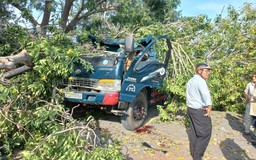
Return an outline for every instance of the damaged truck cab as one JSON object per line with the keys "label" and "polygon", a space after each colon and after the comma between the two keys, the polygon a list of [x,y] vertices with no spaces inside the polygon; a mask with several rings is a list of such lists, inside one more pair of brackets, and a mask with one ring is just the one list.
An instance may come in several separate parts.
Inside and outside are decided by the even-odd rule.
{"label": "damaged truck cab", "polygon": [[[88,106],[99,107],[121,117],[121,124],[128,130],[134,130],[142,126],[146,118],[148,107],[156,104],[164,100],[167,97],[157,92],[157,88],[162,84],[165,77],[170,57],[172,47],[169,38],[166,36],[159,36],[155,38],[150,35],[147,38],[136,39],[132,36],[126,36],[125,39],[106,39],[100,41],[100,45],[105,47],[105,50],[92,51],[80,56],[84,59],[92,64],[94,70],[88,72],[80,65],[76,65],[74,74],[73,72],[68,79],[64,80],[62,84],[66,87],[65,92],[64,101],[68,103],[79,104],[84,107]],[[157,42],[161,43],[160,47],[167,46],[163,49],[165,53],[161,53],[155,46]],[[93,42],[98,41],[95,37],[91,37]]]}

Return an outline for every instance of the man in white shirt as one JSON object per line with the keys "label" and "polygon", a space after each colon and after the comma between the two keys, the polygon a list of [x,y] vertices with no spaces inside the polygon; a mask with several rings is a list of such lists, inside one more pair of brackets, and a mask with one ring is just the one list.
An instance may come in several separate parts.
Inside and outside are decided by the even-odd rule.
{"label": "man in white shirt", "polygon": [[211,137],[212,129],[212,125],[210,115],[212,107],[212,103],[209,89],[205,80],[209,78],[211,68],[208,64],[204,63],[201,63],[196,66],[196,73],[188,82],[186,86],[186,103],[188,107],[188,114],[190,121],[190,131],[189,135],[190,147],[190,153],[193,158],[193,160],[202,160],[205,151],[207,147]]}

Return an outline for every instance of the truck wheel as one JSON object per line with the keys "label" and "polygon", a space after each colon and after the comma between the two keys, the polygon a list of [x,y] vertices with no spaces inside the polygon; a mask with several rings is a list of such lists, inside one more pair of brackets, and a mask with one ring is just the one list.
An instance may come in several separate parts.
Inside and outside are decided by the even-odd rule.
{"label": "truck wheel", "polygon": [[147,114],[147,109],[148,105],[147,103],[147,99],[144,93],[140,92],[136,97],[134,101],[133,102],[129,104],[129,106],[127,110],[127,113],[121,116],[121,122],[124,128],[125,128],[128,130],[134,130],[142,126],[146,118]]}

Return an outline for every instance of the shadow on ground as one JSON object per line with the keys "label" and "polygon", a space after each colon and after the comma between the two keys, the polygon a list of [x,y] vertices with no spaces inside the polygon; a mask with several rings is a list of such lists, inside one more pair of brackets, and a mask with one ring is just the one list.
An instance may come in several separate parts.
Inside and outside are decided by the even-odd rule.
{"label": "shadow on ground", "polygon": [[246,154],[245,150],[244,150],[236,143],[235,143],[233,139],[227,138],[227,139],[221,142],[220,145],[221,150],[224,156],[227,160],[248,160],[251,158]]}
{"label": "shadow on ground", "polygon": [[242,116],[238,117],[236,117],[229,113],[226,113],[226,119],[228,120],[229,124],[232,128],[232,129],[240,132],[245,139],[255,147],[256,147],[256,137],[252,132],[252,130],[249,134],[245,134],[244,129],[243,120],[242,122],[243,118]]}
{"label": "shadow on ground", "polygon": [[[239,146],[234,140],[235,139],[228,138],[220,143],[220,147],[222,152],[226,159],[230,159],[245,160],[250,159],[248,155],[246,154],[246,150],[242,149],[243,146]],[[247,144],[252,145],[254,148],[255,146],[255,141],[256,137],[254,136],[252,132],[249,134],[245,134],[244,130],[243,119],[243,115],[235,116],[229,113],[226,113],[226,119],[228,120],[230,127],[234,130],[238,131],[247,142]]]}

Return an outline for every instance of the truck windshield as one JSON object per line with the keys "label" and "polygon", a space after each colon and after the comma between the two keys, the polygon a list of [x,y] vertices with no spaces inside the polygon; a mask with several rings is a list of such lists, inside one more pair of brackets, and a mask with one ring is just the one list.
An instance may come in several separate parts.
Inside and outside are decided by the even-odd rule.
{"label": "truck windshield", "polygon": [[113,67],[116,63],[115,64],[116,60],[116,56],[119,54],[114,52],[109,52],[105,51],[107,52],[99,53],[97,55],[97,53],[93,55],[86,55],[88,54],[81,55],[82,58],[87,61],[91,63],[92,66],[97,67]]}

